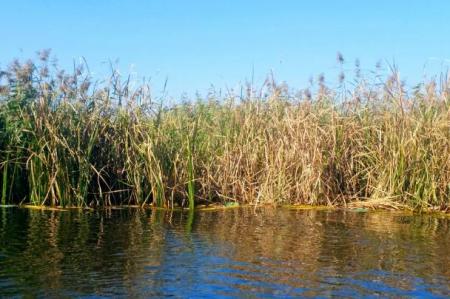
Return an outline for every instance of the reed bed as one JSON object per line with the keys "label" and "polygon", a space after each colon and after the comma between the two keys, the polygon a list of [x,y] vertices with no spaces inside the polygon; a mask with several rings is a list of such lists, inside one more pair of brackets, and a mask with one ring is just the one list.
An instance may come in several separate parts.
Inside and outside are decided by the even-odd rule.
{"label": "reed bed", "polygon": [[48,52],[43,51],[36,61],[14,62],[0,72],[0,158],[1,204],[28,203],[35,205],[70,206],[93,206],[131,204],[165,207],[184,206],[192,208],[198,203],[231,202],[250,204],[298,204],[344,206],[354,202],[380,201],[422,209],[433,207],[447,209],[450,205],[450,83],[445,75],[407,90],[394,70],[382,79],[378,76],[365,77],[359,73],[351,82],[343,82],[338,88],[328,88],[322,76],[314,88],[295,92],[269,78],[258,91],[251,85],[237,96],[231,92],[224,96],[209,95],[202,99],[168,105],[152,97],[149,86],[145,84],[134,88],[114,70],[108,82],[96,83],[91,77],[85,65],[77,65],[71,73],[60,70],[50,62]]}

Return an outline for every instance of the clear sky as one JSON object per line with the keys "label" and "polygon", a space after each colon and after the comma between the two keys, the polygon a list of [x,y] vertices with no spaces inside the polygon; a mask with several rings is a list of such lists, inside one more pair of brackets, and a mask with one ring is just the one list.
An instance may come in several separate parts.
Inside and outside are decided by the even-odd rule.
{"label": "clear sky", "polygon": [[253,69],[256,82],[261,82],[269,72],[273,71],[277,79],[297,88],[306,87],[309,78],[324,72],[330,82],[334,82],[338,65],[336,61],[336,51],[342,51],[350,69],[356,57],[360,59],[362,68],[373,69],[378,60],[397,62],[402,76],[410,82],[419,81],[424,74],[433,74],[447,68],[450,64],[450,1],[400,1],[364,1],[238,0],[188,0],[133,1],[97,0],[93,1],[43,0],[0,0],[0,16],[2,24],[0,28],[0,66],[3,67],[14,58],[27,58],[33,56],[36,50],[50,47],[62,66],[69,66],[83,55],[88,61],[92,72],[100,76],[107,67],[107,61],[119,59],[118,66],[122,73],[133,73],[139,76],[151,77],[155,89],[161,87],[166,77],[171,95],[176,96],[184,90],[191,94],[197,90],[203,92],[212,84],[218,87],[233,87],[251,77]]}

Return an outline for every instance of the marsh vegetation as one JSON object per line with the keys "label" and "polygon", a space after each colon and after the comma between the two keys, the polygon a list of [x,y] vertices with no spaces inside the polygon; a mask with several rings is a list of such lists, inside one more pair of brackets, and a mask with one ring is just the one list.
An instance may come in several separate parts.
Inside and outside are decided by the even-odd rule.
{"label": "marsh vegetation", "polygon": [[51,63],[47,51],[43,51],[36,61],[14,62],[0,72],[0,152],[1,204],[30,203],[34,205],[71,206],[105,206],[125,204],[148,205],[171,208],[177,205],[192,207],[197,203],[232,202],[251,204],[296,204],[344,206],[356,201],[376,201],[393,206],[402,205],[417,209],[433,207],[449,209],[450,199],[450,80],[444,75],[407,89],[394,68],[387,76],[362,73],[358,63],[355,67],[356,73],[350,81],[342,75],[339,87],[328,87],[322,75],[310,89],[294,91],[270,78],[258,88],[250,84],[237,92],[211,93],[201,99],[166,105],[163,99],[153,97],[148,84],[132,87],[129,80],[113,70],[108,81],[98,83],[91,77],[86,64],[76,65],[70,74]]}

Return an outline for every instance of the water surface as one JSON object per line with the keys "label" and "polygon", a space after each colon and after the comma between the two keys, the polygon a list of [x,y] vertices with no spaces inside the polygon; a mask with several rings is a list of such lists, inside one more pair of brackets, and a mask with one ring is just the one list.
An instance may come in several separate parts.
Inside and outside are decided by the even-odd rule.
{"label": "water surface", "polygon": [[255,209],[249,208],[198,212],[194,214],[132,209],[112,209],[87,212],[75,210],[66,212],[5,208],[0,210],[0,296],[37,297],[174,297],[281,297],[359,297],[364,296],[401,297],[429,297],[442,298],[450,296],[450,219],[427,215],[408,215],[389,212],[306,211],[266,208]]}

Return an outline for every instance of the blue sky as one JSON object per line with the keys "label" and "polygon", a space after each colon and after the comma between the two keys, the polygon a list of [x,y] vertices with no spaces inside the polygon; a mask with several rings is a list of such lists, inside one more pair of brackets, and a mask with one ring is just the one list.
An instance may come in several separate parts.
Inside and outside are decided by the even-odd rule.
{"label": "blue sky", "polygon": [[111,0],[81,1],[15,0],[1,2],[0,17],[2,21],[0,45],[0,68],[4,66],[14,58],[29,58],[39,49],[50,48],[63,66],[68,67],[82,56],[86,58],[94,75],[101,77],[107,69],[107,61],[119,59],[118,66],[123,74],[132,73],[136,76],[151,78],[154,89],[162,88],[164,80],[168,77],[168,89],[174,97],[185,91],[191,94],[198,90],[204,93],[211,84],[220,87],[234,87],[252,76],[253,69],[256,82],[262,82],[268,73],[273,71],[278,81],[287,81],[292,87],[301,88],[308,84],[308,79],[323,72],[331,84],[336,81],[338,66],[336,59],[337,50],[342,52],[347,62],[346,68],[351,69],[355,59],[360,58],[362,68],[373,69],[378,60],[396,62],[403,77],[411,83],[419,81],[425,74],[432,75],[450,66],[450,1],[320,1],[282,0],[276,1],[198,0],[182,1],[169,0],[151,1],[137,0],[117,1]]}

